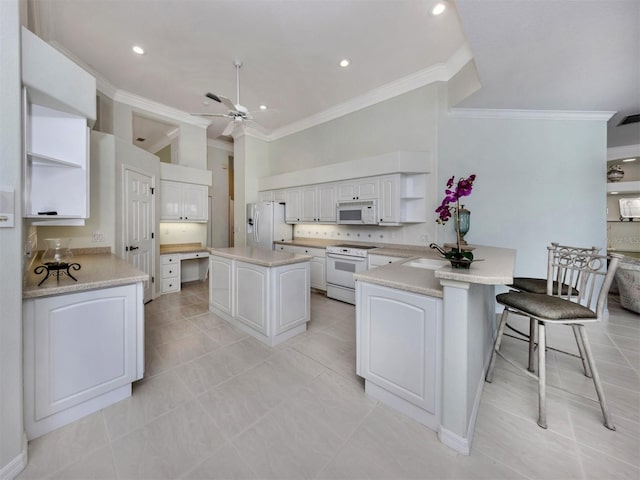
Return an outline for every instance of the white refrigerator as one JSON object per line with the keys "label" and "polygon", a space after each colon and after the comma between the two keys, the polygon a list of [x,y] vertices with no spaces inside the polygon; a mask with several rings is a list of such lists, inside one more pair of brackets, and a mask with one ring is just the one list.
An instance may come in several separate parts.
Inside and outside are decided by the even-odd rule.
{"label": "white refrigerator", "polygon": [[274,241],[278,241],[291,240],[293,235],[293,226],[285,223],[285,219],[284,204],[268,201],[264,202],[253,203],[247,204],[247,225],[246,240],[247,246],[271,250],[274,249]]}

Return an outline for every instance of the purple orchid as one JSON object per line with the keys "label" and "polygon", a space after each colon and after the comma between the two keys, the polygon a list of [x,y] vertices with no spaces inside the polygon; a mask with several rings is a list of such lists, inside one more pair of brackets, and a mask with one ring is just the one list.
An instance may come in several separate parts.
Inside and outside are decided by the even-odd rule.
{"label": "purple orchid", "polygon": [[445,196],[440,206],[434,211],[439,214],[436,222],[440,224],[445,224],[452,216],[452,211],[456,211],[460,209],[459,202],[459,198],[471,195],[473,183],[477,175],[473,174],[466,178],[461,178],[455,183],[455,176],[452,176],[447,182],[447,187],[445,190]]}

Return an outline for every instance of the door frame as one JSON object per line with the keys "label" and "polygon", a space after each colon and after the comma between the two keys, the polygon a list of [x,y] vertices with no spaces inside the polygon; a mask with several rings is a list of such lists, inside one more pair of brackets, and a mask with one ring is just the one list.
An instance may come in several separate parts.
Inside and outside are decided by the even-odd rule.
{"label": "door frame", "polygon": [[150,279],[151,285],[151,296],[149,301],[156,299],[156,282],[152,281],[157,278],[157,241],[158,239],[156,233],[157,229],[156,204],[159,193],[157,185],[157,179],[155,173],[142,169],[142,168],[123,163],[121,173],[121,185],[122,203],[120,223],[122,232],[118,255],[126,261],[127,257],[127,253],[125,249],[127,245],[127,206],[126,201],[127,189],[126,191],[127,170],[129,170],[151,178],[151,184],[154,192],[151,204],[151,212],[150,216],[151,220],[152,243],[151,247],[152,255],[151,270],[150,274],[152,278]]}

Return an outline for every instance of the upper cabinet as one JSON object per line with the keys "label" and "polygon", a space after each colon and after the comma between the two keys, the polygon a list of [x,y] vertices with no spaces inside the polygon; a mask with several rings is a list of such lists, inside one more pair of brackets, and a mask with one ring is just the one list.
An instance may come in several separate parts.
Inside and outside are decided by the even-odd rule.
{"label": "upper cabinet", "polygon": [[313,222],[336,223],[336,185],[332,183],[327,184],[313,185],[300,188],[301,208],[301,217],[300,221],[306,223]]}
{"label": "upper cabinet", "polygon": [[96,85],[94,77],[35,35],[22,28],[22,79],[24,88],[23,101],[24,135],[24,217],[35,219],[35,225],[82,225],[89,214],[89,129],[87,125],[96,119]]}
{"label": "upper cabinet", "polygon": [[379,196],[379,182],[377,177],[372,177],[366,178],[357,179],[336,183],[337,193],[337,202],[353,200],[368,200],[377,199]]}
{"label": "upper cabinet", "polygon": [[208,190],[207,186],[173,181],[160,180],[160,195],[161,207],[160,220],[166,222],[192,222],[203,223],[208,221]]}
{"label": "upper cabinet", "polygon": [[380,200],[378,204],[379,224],[387,226],[398,225],[405,223],[418,223],[426,221],[426,207],[425,203],[426,185],[426,181],[425,174],[393,174],[379,177],[380,193]]}

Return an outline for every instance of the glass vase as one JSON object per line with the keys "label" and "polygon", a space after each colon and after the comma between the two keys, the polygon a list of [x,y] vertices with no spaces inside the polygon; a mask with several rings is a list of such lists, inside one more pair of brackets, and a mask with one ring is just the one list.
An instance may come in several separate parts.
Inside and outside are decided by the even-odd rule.
{"label": "glass vase", "polygon": [[470,211],[466,209],[462,206],[457,213],[457,232],[459,237],[459,241],[460,245],[467,245],[467,243],[464,239],[464,236],[468,233],[470,226]]}

